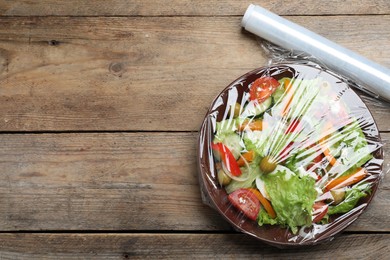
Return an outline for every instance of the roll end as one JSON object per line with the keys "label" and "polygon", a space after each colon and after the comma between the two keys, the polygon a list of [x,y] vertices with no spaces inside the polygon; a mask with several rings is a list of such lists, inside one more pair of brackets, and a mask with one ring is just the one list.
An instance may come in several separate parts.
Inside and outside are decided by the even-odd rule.
{"label": "roll end", "polygon": [[255,6],[254,4],[250,4],[247,9],[243,17],[241,22],[241,26],[245,28],[249,19],[252,14],[254,10]]}

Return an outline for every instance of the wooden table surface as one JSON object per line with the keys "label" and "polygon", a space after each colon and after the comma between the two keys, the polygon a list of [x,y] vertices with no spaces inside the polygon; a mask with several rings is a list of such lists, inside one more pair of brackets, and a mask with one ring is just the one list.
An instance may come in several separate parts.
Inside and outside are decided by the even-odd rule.
{"label": "wooden table surface", "polygon": [[[220,215],[202,203],[197,176],[196,155],[196,141],[201,122],[212,99],[234,79],[248,71],[266,64],[267,60],[255,37],[241,29],[240,22],[246,8],[252,2],[231,0],[192,1],[188,0],[138,0],[86,1],[70,0],[14,1],[0,0],[0,259],[89,258],[97,259],[170,258],[261,258],[320,259],[339,258],[388,259],[390,239],[390,182],[385,174],[379,190],[368,210],[340,236],[328,243],[303,249],[285,250],[277,249],[234,231]],[[367,57],[390,68],[390,2],[386,0],[291,0],[260,0],[256,3]],[[377,121],[384,143],[385,154],[389,154],[390,124],[390,106],[363,96]],[[389,171],[389,160],[385,158],[384,173]]]}

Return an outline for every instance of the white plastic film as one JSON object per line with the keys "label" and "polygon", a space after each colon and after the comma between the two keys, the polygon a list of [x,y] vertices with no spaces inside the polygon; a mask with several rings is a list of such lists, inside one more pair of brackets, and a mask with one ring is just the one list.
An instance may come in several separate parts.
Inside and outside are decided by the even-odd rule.
{"label": "white plastic film", "polygon": [[329,68],[343,75],[359,84],[362,84],[365,91],[370,92],[377,98],[390,100],[390,70],[323,37],[305,28],[287,20],[257,5],[250,5],[247,10],[242,20],[242,26],[247,30],[262,38],[287,49],[303,51],[315,57]]}

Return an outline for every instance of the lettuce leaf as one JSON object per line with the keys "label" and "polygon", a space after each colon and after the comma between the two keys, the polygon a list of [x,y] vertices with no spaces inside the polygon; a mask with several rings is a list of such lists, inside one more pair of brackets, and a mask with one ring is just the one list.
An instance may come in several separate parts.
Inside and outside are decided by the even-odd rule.
{"label": "lettuce leaf", "polygon": [[260,212],[259,213],[258,218],[257,218],[259,226],[261,226],[265,224],[276,225],[274,224],[279,224],[277,218],[271,218],[267,212],[266,212],[264,208],[261,208]]}
{"label": "lettuce leaf", "polygon": [[[315,181],[312,177],[304,176],[302,179],[288,169],[279,165],[275,171],[267,175],[261,175],[264,182],[272,204],[277,216],[275,220],[277,224],[279,224],[290,227],[293,233],[298,232],[298,227],[311,225],[312,219],[312,208],[318,192],[315,189]],[[259,225],[266,224],[272,224],[270,220],[261,215],[258,220]]]}
{"label": "lettuce leaf", "polygon": [[353,186],[352,188],[346,190],[346,196],[345,198],[342,202],[337,205],[333,206],[329,206],[328,213],[330,215],[335,214],[339,214],[348,212],[354,208],[360,199],[368,195],[371,191],[371,187],[368,183],[364,183],[362,184]]}
{"label": "lettuce leaf", "polygon": [[343,174],[338,175],[340,176],[344,176],[349,174],[366,163],[368,161],[373,158],[372,154],[372,148],[370,148],[363,132],[359,125],[358,121],[355,121],[345,126],[341,132],[337,132],[339,141],[333,145],[329,147],[331,154],[335,155],[340,154],[338,160],[341,164],[333,170]]}

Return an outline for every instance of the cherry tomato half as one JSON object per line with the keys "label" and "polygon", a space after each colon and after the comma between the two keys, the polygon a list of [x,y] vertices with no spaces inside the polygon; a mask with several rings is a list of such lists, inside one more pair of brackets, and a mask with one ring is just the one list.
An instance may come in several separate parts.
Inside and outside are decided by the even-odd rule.
{"label": "cherry tomato half", "polygon": [[328,205],[321,201],[317,201],[319,202],[315,202],[313,206],[313,223],[317,223],[322,220],[328,211]]}
{"label": "cherry tomato half", "polygon": [[259,103],[265,102],[264,101],[268,98],[269,98],[280,84],[277,80],[271,77],[263,77],[256,79],[251,86],[250,93],[250,100],[255,100]]}
{"label": "cherry tomato half", "polygon": [[260,203],[255,194],[248,189],[242,188],[235,191],[228,196],[229,201],[246,216],[250,219],[252,220],[256,220],[259,212],[260,210]]}

